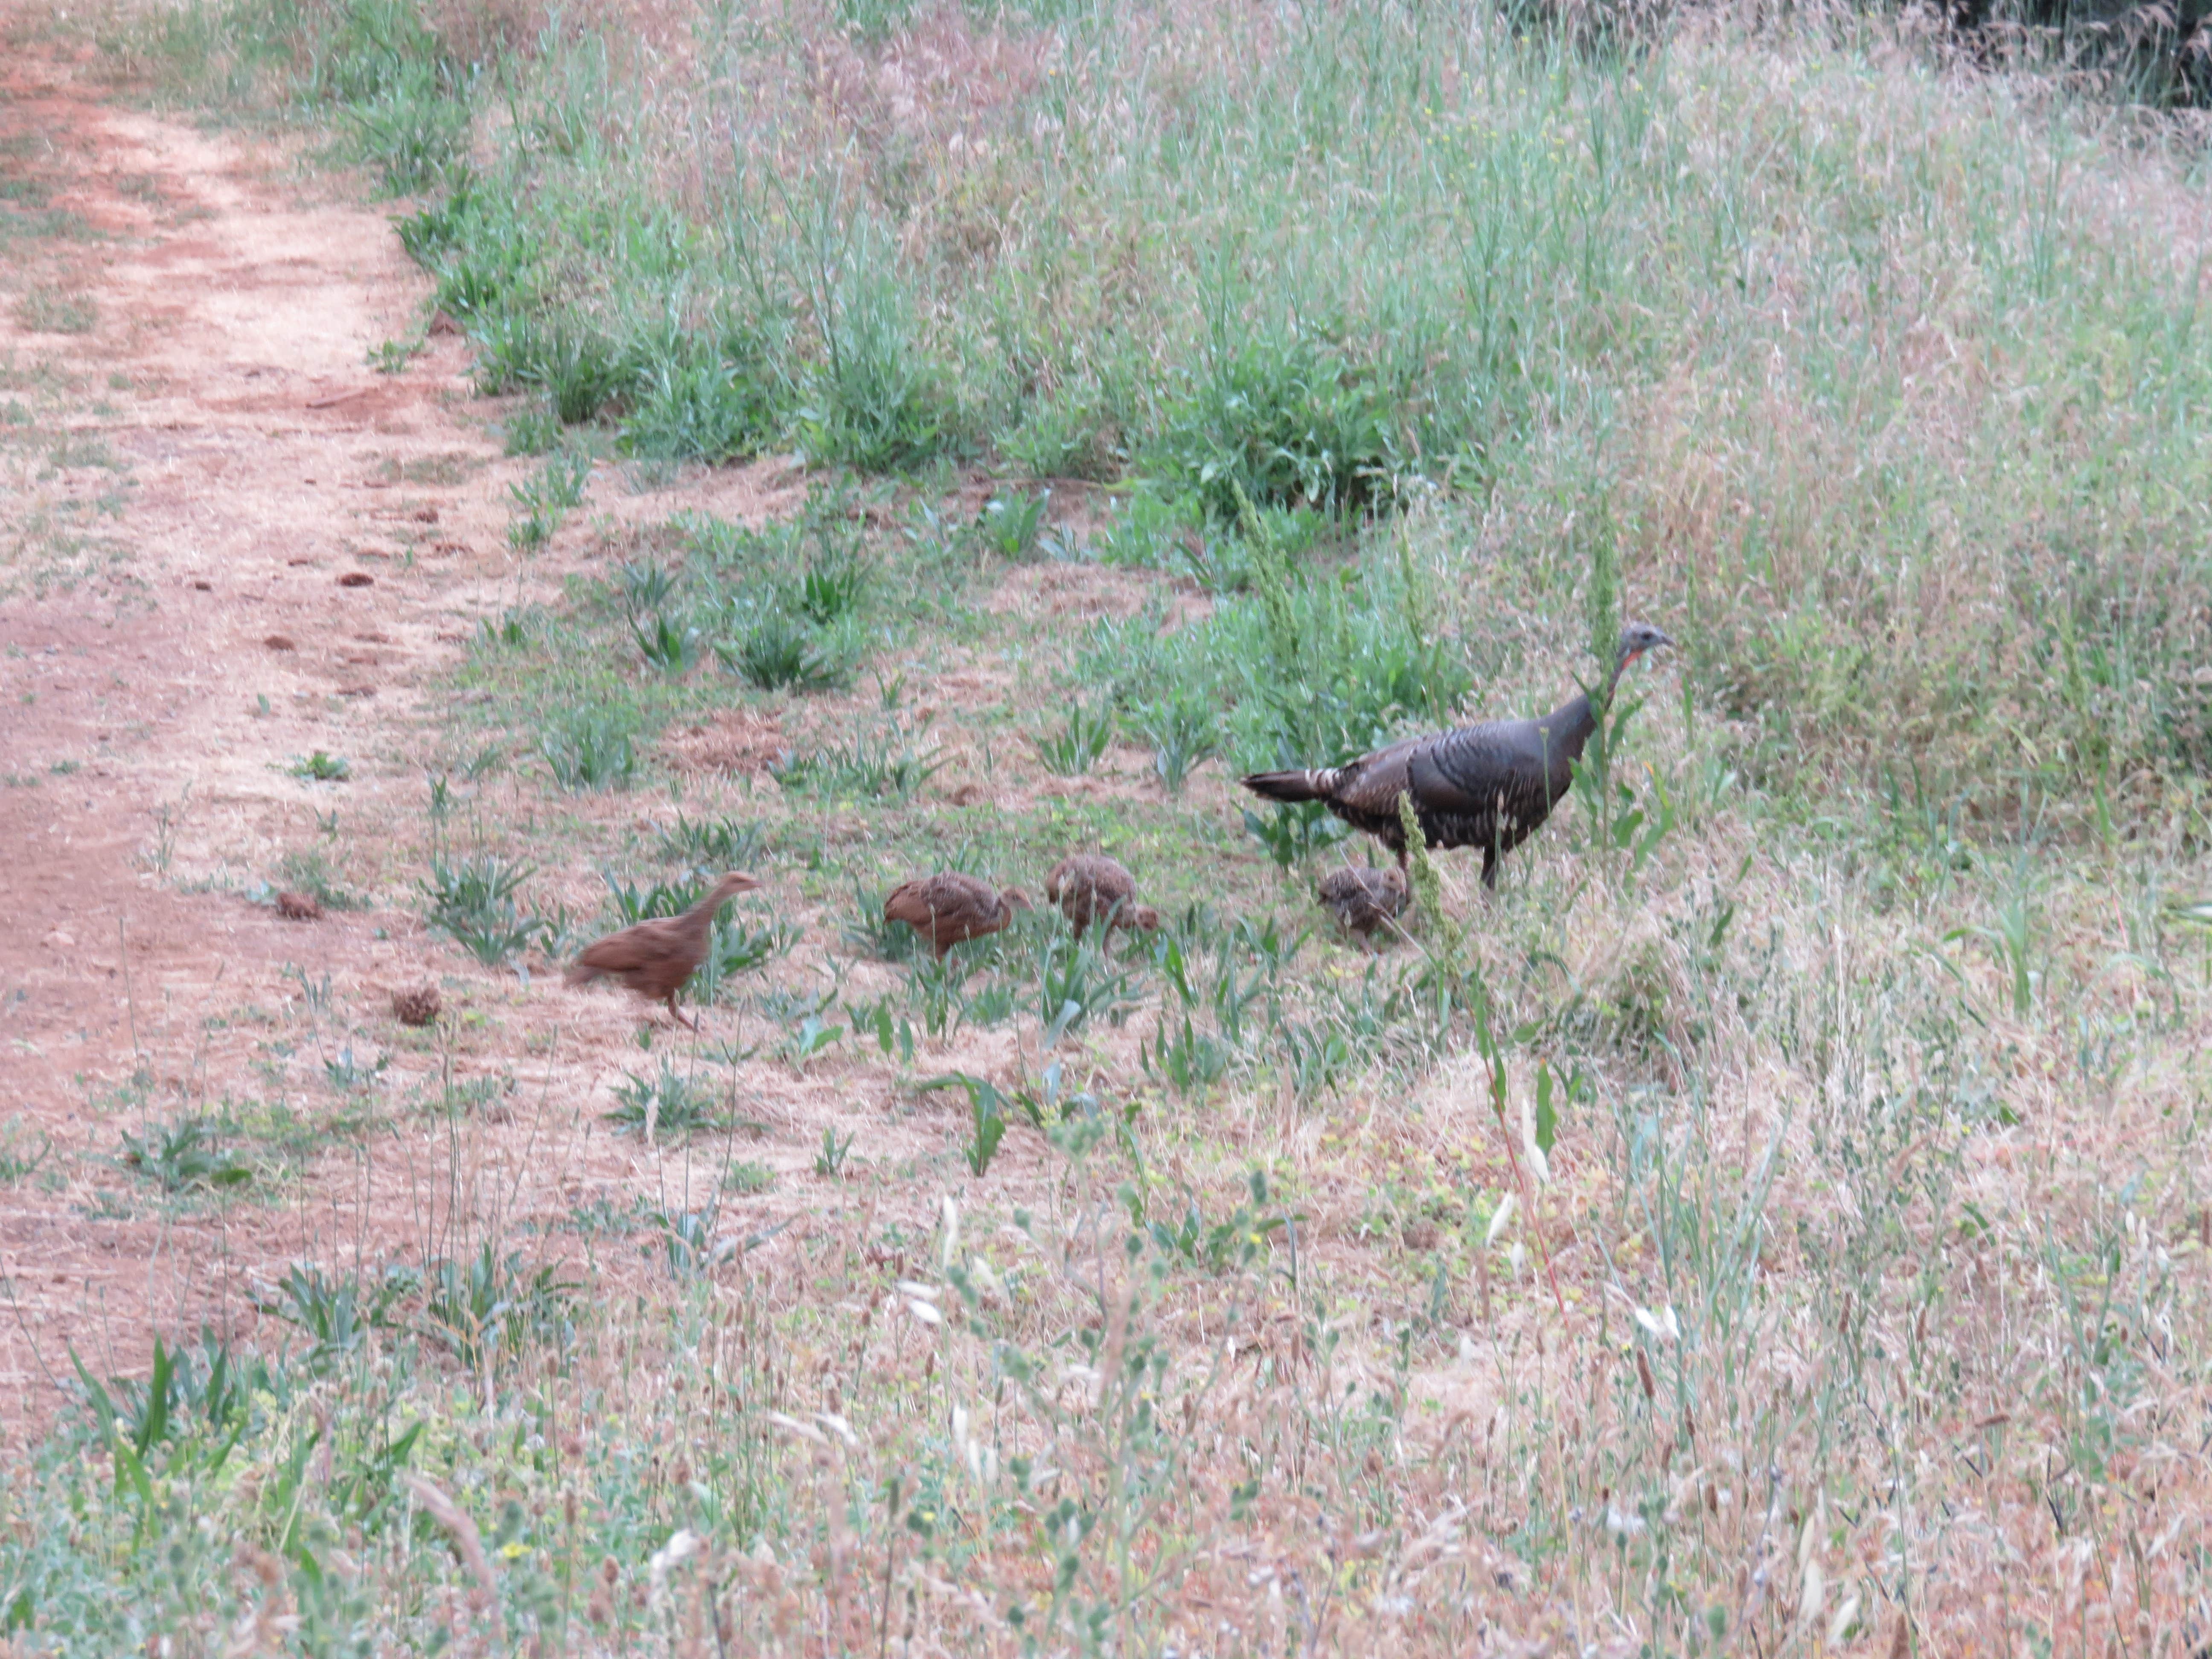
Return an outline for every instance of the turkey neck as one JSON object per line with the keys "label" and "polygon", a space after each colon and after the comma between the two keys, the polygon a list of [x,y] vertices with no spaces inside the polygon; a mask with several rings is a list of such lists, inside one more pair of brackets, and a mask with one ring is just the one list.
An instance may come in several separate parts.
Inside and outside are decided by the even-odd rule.
{"label": "turkey neck", "polygon": [[706,897],[683,915],[682,921],[685,937],[703,939],[710,929],[714,915],[723,903],[740,890],[739,884],[726,881],[718,884]]}
{"label": "turkey neck", "polygon": [[[1554,800],[1570,785],[1572,764],[1580,759],[1588,741],[1596,729],[1597,720],[1590,694],[1580,692],[1548,714],[1539,718],[1536,723],[1544,731],[1547,764]],[[1608,708],[1626,661],[1618,660],[1607,682],[1604,702]]]}

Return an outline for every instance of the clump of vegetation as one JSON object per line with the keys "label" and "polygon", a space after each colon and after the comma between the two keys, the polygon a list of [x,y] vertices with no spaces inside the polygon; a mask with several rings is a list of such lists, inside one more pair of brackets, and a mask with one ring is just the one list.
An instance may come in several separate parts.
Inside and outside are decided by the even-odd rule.
{"label": "clump of vegetation", "polygon": [[121,1162],[126,1167],[156,1184],[164,1193],[174,1194],[196,1190],[218,1190],[242,1186],[252,1180],[252,1170],[222,1144],[222,1127],[206,1116],[191,1116],[147,1125],[143,1137],[125,1131],[121,1135]]}
{"label": "clump of vegetation", "polygon": [[539,739],[539,753],[561,787],[575,792],[628,788],[635,778],[638,764],[631,721],[618,711],[588,706],[551,717]]}
{"label": "clump of vegetation", "polygon": [[350,763],[345,757],[331,756],[318,749],[309,755],[295,760],[290,768],[291,775],[315,781],[345,781],[350,778]]}
{"label": "clump of vegetation", "polygon": [[422,888],[429,905],[426,921],[444,932],[487,966],[498,966],[523,952],[544,926],[539,918],[524,914],[515,899],[531,868],[488,853],[455,860],[435,854]]}
{"label": "clump of vegetation", "polygon": [[680,1140],[699,1132],[726,1127],[729,1117],[718,1103],[713,1088],[695,1077],[680,1072],[665,1059],[655,1073],[644,1077],[626,1073],[623,1081],[614,1087],[618,1104],[602,1116],[618,1129],[635,1133],[647,1140],[663,1139]]}

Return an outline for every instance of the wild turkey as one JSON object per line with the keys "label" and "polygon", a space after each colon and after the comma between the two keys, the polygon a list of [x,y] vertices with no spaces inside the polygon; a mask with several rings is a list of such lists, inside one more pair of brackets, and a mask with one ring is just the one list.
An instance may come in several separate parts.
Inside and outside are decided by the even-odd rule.
{"label": "wild turkey", "polygon": [[1048,901],[1056,903],[1073,925],[1079,942],[1091,922],[1102,922],[1109,936],[1115,927],[1156,931],[1160,922],[1155,908],[1133,903],[1134,882],[1129,872],[1115,860],[1101,854],[1073,854],[1063,859],[1048,876],[1044,888]]}
{"label": "wild turkey", "polygon": [[903,922],[930,939],[936,957],[941,960],[954,945],[1001,931],[1010,924],[1015,911],[1032,908],[1027,896],[1015,887],[1000,890],[975,878],[955,872],[941,872],[904,882],[888,896],[883,910],[886,921]]}
{"label": "wild turkey", "polygon": [[1395,866],[1382,870],[1348,866],[1330,872],[1319,884],[1318,896],[1322,904],[1334,914],[1340,924],[1365,941],[1405,911],[1410,895],[1405,871]]}
{"label": "wild turkey", "polygon": [[[600,939],[582,951],[565,975],[568,984],[580,985],[605,976],[617,979],[632,992],[653,1000],[665,1000],[673,1018],[684,1022],[675,996],[704,960],[714,917],[722,905],[734,895],[758,889],[763,884],[750,874],[731,872],[724,875],[701,901],[679,915],[644,921]],[[688,1022],[695,1030],[699,1029],[696,1018]]]}
{"label": "wild turkey", "polygon": [[[1254,774],[1241,781],[1253,793],[1282,803],[1319,801],[1353,827],[1378,838],[1396,853],[1401,870],[1407,857],[1398,804],[1401,794],[1409,794],[1425,839],[1431,848],[1482,847],[1484,884],[1494,889],[1498,860],[1540,827],[1571,785],[1571,769],[1596,726],[1590,697],[1580,693],[1546,716],[1485,723],[1401,741],[1339,767]],[[1646,652],[1674,642],[1660,630],[1640,623],[1624,629],[1607,689],[1607,702],[1622,671]]]}

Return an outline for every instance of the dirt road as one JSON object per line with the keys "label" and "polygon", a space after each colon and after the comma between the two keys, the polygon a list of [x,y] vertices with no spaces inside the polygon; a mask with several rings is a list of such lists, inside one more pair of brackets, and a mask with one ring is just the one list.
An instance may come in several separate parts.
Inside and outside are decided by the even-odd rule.
{"label": "dirt road", "polygon": [[[0,1311],[0,1384],[47,1398],[73,1345],[95,1364],[131,1364],[155,1325],[175,1331],[241,1317],[240,1280],[278,1270],[307,1235],[365,1194],[318,1180],[275,1204],[159,1202],[164,1170],[131,1166],[125,1144],[209,1111],[289,1113],[308,1074],[346,1058],[318,1042],[313,1005],[336,977],[364,994],[434,976],[419,929],[372,908],[284,921],[263,885],[315,871],[337,830],[421,811],[422,781],[399,767],[428,669],[451,653],[513,571],[503,540],[505,463],[454,337],[434,334],[398,374],[371,367],[376,347],[422,336],[426,287],[380,214],[349,203],[271,146],[133,111],[112,98],[88,53],[43,42],[15,52],[0,96],[0,207],[10,214],[0,248],[0,831],[10,898],[0,938],[0,1157],[44,1160],[0,1192],[0,1251],[10,1304]],[[316,754],[346,763],[343,781],[312,777]],[[266,1092],[251,1103],[235,1093],[258,1067]],[[341,1164],[302,1127],[302,1156]]]}

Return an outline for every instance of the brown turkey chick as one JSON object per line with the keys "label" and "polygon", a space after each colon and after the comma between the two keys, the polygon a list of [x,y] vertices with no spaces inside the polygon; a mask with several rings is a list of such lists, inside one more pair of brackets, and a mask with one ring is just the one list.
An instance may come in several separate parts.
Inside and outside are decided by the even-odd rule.
{"label": "brown turkey chick", "polygon": [[941,872],[904,882],[887,896],[883,912],[886,921],[903,922],[930,940],[936,957],[941,960],[954,945],[1001,931],[1011,923],[1014,911],[1031,908],[1030,899],[1018,889],[999,890],[975,878],[955,872]]}
{"label": "brown turkey chick", "polygon": [[[732,872],[724,875],[705,897],[681,915],[647,920],[609,935],[587,946],[567,971],[567,983],[579,985],[603,977],[614,977],[633,992],[649,1000],[665,1001],[674,1018],[685,1020],[676,1005],[676,995],[704,959],[715,914],[732,896],[759,888],[763,884],[749,873]],[[700,1029],[695,1018],[688,1022],[695,1030]]]}
{"label": "brown turkey chick", "polygon": [[279,916],[291,921],[315,921],[323,918],[324,910],[320,902],[312,896],[288,890],[280,891],[275,896],[274,907]]}
{"label": "brown turkey chick", "polygon": [[1346,928],[1370,942],[1374,934],[1404,912],[1409,898],[1407,874],[1394,866],[1384,869],[1347,866],[1330,872],[1319,884],[1318,898]]}
{"label": "brown turkey chick", "polygon": [[1100,922],[1109,933],[1115,927],[1155,931],[1160,923],[1155,908],[1133,903],[1134,878],[1118,861],[1101,854],[1074,854],[1061,860],[1047,878],[1045,890],[1048,900],[1057,904],[1073,925],[1079,941],[1091,922]]}

